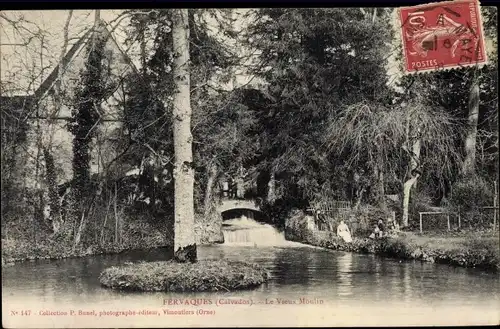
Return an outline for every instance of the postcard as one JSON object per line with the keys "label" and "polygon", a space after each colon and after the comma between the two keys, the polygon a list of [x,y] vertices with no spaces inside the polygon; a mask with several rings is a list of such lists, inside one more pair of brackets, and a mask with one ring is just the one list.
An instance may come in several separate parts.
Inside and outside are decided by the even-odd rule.
{"label": "postcard", "polygon": [[499,276],[498,159],[498,91],[497,10],[473,0],[458,0],[397,7],[265,8],[146,8],[103,10],[0,10],[0,49],[2,244],[2,325],[7,328],[330,327],[500,324]]}

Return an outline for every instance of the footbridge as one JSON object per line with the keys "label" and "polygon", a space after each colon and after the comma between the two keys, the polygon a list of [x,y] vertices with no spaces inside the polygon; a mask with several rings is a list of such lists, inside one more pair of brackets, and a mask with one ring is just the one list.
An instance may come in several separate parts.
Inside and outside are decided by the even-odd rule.
{"label": "footbridge", "polygon": [[223,213],[223,212],[235,209],[246,209],[255,211],[260,212],[262,212],[261,208],[258,204],[256,199],[232,199],[228,198],[226,199],[222,199],[221,203],[219,204],[217,209],[219,213]]}

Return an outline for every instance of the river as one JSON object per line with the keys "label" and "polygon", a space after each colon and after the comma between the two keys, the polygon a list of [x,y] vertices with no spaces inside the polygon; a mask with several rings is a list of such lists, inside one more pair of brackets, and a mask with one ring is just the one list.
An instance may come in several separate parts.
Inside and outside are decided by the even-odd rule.
{"label": "river", "polygon": [[[24,262],[2,269],[2,310],[5,327],[120,327],[211,326],[320,326],[437,325],[494,324],[499,322],[499,278],[497,274],[482,271],[421,262],[407,262],[375,256],[326,250],[287,241],[270,226],[242,225],[241,221],[224,227],[227,244],[198,247],[199,259],[231,259],[257,262],[268,269],[271,275],[269,282],[251,291],[207,293],[137,293],[114,291],[100,287],[98,276],[104,268],[126,262],[164,260],[171,258],[171,251],[166,249],[138,250],[120,254],[71,259]],[[177,299],[203,305],[174,305]],[[116,311],[135,311],[136,315],[116,314]],[[239,301],[252,304],[226,305]],[[78,314],[79,310],[90,315]]]}

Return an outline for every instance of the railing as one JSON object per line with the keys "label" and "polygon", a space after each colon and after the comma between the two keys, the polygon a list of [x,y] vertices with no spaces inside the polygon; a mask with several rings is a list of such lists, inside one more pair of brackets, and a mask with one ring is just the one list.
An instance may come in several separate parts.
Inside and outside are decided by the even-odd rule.
{"label": "railing", "polygon": [[[424,216],[426,215],[430,216],[435,215],[442,215],[441,219],[446,219],[447,231],[451,231],[451,230],[456,228],[461,229],[462,227],[462,215],[464,214],[459,208],[457,212],[441,211],[435,211],[419,212],[419,229],[421,234],[424,230]],[[497,216],[498,206],[485,206],[478,209],[489,210],[493,210],[493,214],[492,223],[493,230],[496,230],[497,222]],[[450,215],[454,215],[454,221],[452,226],[452,224]],[[433,227],[426,230],[437,230]],[[467,220],[465,220],[465,225],[467,225]],[[436,219],[433,220],[436,222]]]}
{"label": "railing", "polygon": [[311,209],[315,216],[316,225],[320,231],[333,231],[337,225],[341,220],[347,221],[349,217],[351,210],[351,202],[347,201],[336,201],[322,202],[318,203],[312,206]]}
{"label": "railing", "polygon": [[458,221],[458,227],[460,230],[461,226],[461,220],[460,213],[444,212],[436,211],[438,212],[419,212],[419,225],[420,233],[423,233],[423,215],[431,215],[442,214],[446,215],[447,223],[447,230],[450,231],[451,229],[450,215],[454,213],[457,217]]}

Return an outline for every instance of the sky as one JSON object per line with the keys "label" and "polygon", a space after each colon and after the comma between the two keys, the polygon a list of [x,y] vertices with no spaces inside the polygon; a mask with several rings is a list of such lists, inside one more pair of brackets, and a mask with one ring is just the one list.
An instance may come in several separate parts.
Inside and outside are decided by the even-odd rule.
{"label": "sky", "polygon": [[[0,76],[3,83],[8,85],[3,87],[4,94],[8,89],[12,94],[23,95],[33,92],[43,79],[47,77],[57,64],[62,51],[64,36],[64,27],[69,14],[69,10],[47,10],[43,11],[1,11],[0,16]],[[125,44],[126,35],[125,28],[128,23],[128,18],[120,19],[123,10],[100,10],[100,18],[109,24],[110,29],[118,25],[113,31],[113,36],[124,52],[128,54],[134,63],[139,67],[139,48],[137,43],[130,47]],[[71,17],[69,28],[69,44],[67,50],[94,24],[95,10],[74,10]],[[247,83],[250,77],[240,74],[233,80],[231,85],[239,85]],[[43,33],[43,40],[36,38],[28,39],[40,29]],[[12,21],[19,21],[23,22],[17,30],[13,28]],[[244,20],[238,19],[235,24],[235,28],[241,28]],[[246,9],[236,10],[235,16],[245,13]],[[10,23],[3,17],[10,19]]]}
{"label": "sky", "polygon": [[[1,77],[3,82],[10,81],[22,88],[15,93],[22,94],[27,92],[29,81],[35,81],[34,86],[40,83],[51,71],[55,66],[61,53],[63,45],[64,26],[68,16],[69,10],[48,10],[46,11],[2,11],[0,14],[5,16],[12,21],[24,20],[17,30],[0,16],[1,29],[0,36]],[[74,10],[69,27],[69,41],[68,50],[87,30],[93,26],[94,16],[94,10]],[[100,17],[107,22],[111,22],[120,14],[121,10],[100,10]],[[114,32],[114,36],[122,45],[125,37],[122,26],[126,23],[124,19]],[[30,35],[42,31],[43,38],[28,39]],[[42,76],[38,76],[39,71],[43,72]],[[28,46],[24,44],[29,41]]]}
{"label": "sky", "polygon": [[[41,11],[0,11],[0,76],[4,85],[2,91],[10,90],[14,94],[22,95],[33,92],[36,88],[50,73],[57,63],[62,50],[64,26],[68,16],[69,10],[45,10]],[[120,46],[130,57],[135,64],[139,67],[139,51],[138,44],[129,48],[124,43],[126,35],[124,29],[128,22],[127,18],[120,20],[116,20],[124,10],[100,10],[100,17],[111,26],[119,25],[113,31],[113,36]],[[95,10],[74,10],[69,28],[69,47],[93,25]],[[401,76],[395,57],[390,56],[387,66],[387,72],[391,84],[395,84]],[[232,83],[233,86],[245,84],[252,78],[248,75],[238,74]],[[240,17],[249,9],[238,9],[235,15],[239,15],[234,27],[238,29],[244,27],[245,21]],[[15,22],[21,20],[23,21],[17,30],[13,29],[13,25],[7,22],[5,18]],[[28,39],[35,32],[42,30],[43,40],[35,38]],[[396,39],[392,41],[396,43],[400,41]],[[23,45],[28,41],[28,45]]]}

